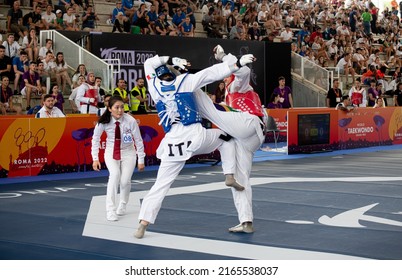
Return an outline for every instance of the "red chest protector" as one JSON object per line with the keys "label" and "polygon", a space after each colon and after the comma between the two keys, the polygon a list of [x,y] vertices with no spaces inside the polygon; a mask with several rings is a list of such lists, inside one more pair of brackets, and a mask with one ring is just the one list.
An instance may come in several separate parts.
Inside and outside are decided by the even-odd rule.
{"label": "red chest protector", "polygon": [[353,104],[359,106],[361,103],[362,105],[363,95],[363,94],[359,92],[353,92],[351,96],[352,105]]}
{"label": "red chest protector", "polygon": [[235,109],[245,112],[247,112],[254,115],[262,117],[263,115],[261,102],[259,96],[256,92],[252,91],[248,91],[245,93],[233,93],[227,94],[226,99],[226,104]]}
{"label": "red chest protector", "polygon": [[[90,88],[85,91],[84,97],[90,98],[94,98],[94,102],[92,103],[89,104],[96,107],[97,107],[98,101],[98,89],[94,88],[92,89]],[[81,103],[81,105],[85,105],[87,103]]]}

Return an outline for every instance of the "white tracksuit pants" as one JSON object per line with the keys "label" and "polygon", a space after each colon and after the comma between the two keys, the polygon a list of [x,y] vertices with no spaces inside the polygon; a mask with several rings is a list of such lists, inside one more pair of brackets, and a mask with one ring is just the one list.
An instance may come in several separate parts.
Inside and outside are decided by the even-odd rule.
{"label": "white tracksuit pants", "polygon": [[[156,181],[148,193],[144,198],[141,207],[139,215],[139,220],[149,221],[152,225],[154,223],[163,201],[170,187],[181,171],[185,164],[185,160],[177,161],[172,161],[162,160],[158,172]],[[236,169],[236,158],[235,160],[236,153],[234,153],[235,145],[233,140],[226,142],[218,138],[222,134],[222,130],[212,129],[207,129],[205,139],[199,148],[193,152],[193,155],[206,154],[210,153],[217,149],[220,151],[222,163],[222,166],[224,174],[234,174]],[[188,133],[191,133],[191,129],[189,126]]]}
{"label": "white tracksuit pants", "polygon": [[236,167],[235,178],[239,184],[245,187],[245,190],[240,192],[232,188],[234,202],[240,223],[249,221],[253,221],[252,200],[252,190],[250,182],[250,177],[254,152],[259,149],[264,140],[264,136],[261,127],[261,122],[258,117],[247,113],[239,112],[223,112],[216,109],[211,100],[203,91],[197,90],[195,95],[198,107],[202,116],[208,119],[228,134],[234,137],[236,158]]}
{"label": "white tracksuit pants", "polygon": [[[109,172],[109,178],[107,186],[106,203],[106,211],[109,212],[116,211],[119,204],[127,204],[128,202],[131,189],[131,178],[135,168],[136,164],[136,151],[133,147],[129,149],[125,149],[121,150],[121,160],[113,160],[113,148],[110,149],[106,148],[105,153],[105,162]],[[120,192],[119,201],[117,201],[117,194],[120,185]]]}

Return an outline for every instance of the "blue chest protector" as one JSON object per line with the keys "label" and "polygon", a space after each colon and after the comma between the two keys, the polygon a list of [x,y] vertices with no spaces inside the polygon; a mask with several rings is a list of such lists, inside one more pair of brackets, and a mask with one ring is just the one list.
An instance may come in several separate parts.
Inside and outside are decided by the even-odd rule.
{"label": "blue chest protector", "polygon": [[[155,85],[155,78],[154,81],[154,86],[159,95],[162,97],[156,104],[156,108],[159,116],[161,120],[159,124],[162,124],[165,133],[169,132],[171,128],[173,123],[179,122],[186,126],[195,123],[201,123],[202,119],[197,109],[192,92],[179,92],[181,85],[186,77],[187,73],[182,79],[177,88],[175,93],[171,93],[170,95],[164,95],[160,93],[158,89]],[[160,90],[163,91],[163,88]]]}

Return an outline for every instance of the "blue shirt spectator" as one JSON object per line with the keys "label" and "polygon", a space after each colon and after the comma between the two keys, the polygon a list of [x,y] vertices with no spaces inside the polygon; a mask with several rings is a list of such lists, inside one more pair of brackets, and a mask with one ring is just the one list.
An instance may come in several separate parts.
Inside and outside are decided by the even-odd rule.
{"label": "blue shirt spectator", "polygon": [[124,9],[122,5],[122,2],[120,1],[116,1],[116,7],[113,9],[111,22],[112,22],[113,25],[115,21],[118,13],[121,12],[123,13],[123,16],[126,16]]}
{"label": "blue shirt spectator", "polygon": [[150,24],[151,23],[155,23],[155,22],[158,18],[158,16],[156,12],[155,6],[153,5],[152,4],[151,9],[152,10],[148,11],[147,15],[149,19]]}
{"label": "blue shirt spectator", "polygon": [[27,56],[25,56],[25,61],[21,61],[21,58],[19,56],[15,56],[12,61],[13,69],[15,64],[17,70],[21,72],[25,72],[27,71],[29,66],[29,62],[27,58]]}
{"label": "blue shirt spectator", "polygon": [[122,8],[131,9],[134,7],[134,1],[132,0],[122,0]]}
{"label": "blue shirt spectator", "polygon": [[186,16],[179,7],[178,9],[177,7],[176,13],[173,15],[172,22],[176,27],[180,27],[182,23],[184,23],[185,18]]}

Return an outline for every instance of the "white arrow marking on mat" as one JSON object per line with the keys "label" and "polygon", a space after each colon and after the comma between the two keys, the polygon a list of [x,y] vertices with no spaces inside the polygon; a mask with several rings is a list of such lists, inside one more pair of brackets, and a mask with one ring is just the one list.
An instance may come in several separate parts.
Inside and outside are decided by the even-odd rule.
{"label": "white arrow marking on mat", "polygon": [[397,221],[389,219],[383,218],[367,215],[365,213],[377,205],[379,204],[377,203],[369,205],[363,207],[349,210],[339,214],[331,218],[326,215],[321,216],[318,220],[321,224],[332,226],[347,227],[366,227],[359,223],[360,220],[396,226],[402,226],[402,222]]}
{"label": "white arrow marking on mat", "polygon": [[[130,202],[127,206],[127,215],[122,217],[118,222],[107,222],[105,216],[105,196],[97,196],[93,197],[87,217],[82,236],[86,236],[129,243],[150,246],[188,251],[232,257],[248,259],[277,260],[304,260],[309,259],[313,260],[320,259],[332,260],[361,259],[360,257],[295,249],[280,248],[236,242],[191,237],[176,235],[156,233],[151,231],[147,231],[146,236],[139,240],[132,236],[138,224],[138,215],[140,207],[140,201],[148,191],[141,191],[139,192],[132,192],[130,196]],[[274,178],[260,177],[258,178],[251,178],[251,183],[253,187],[257,187],[271,183],[310,182],[345,182],[402,181],[402,177],[375,177],[313,178]],[[184,187],[174,188],[170,189],[167,195],[175,195],[197,193],[225,189],[229,189],[220,182]],[[225,233],[223,228],[222,236],[230,233]]]}

